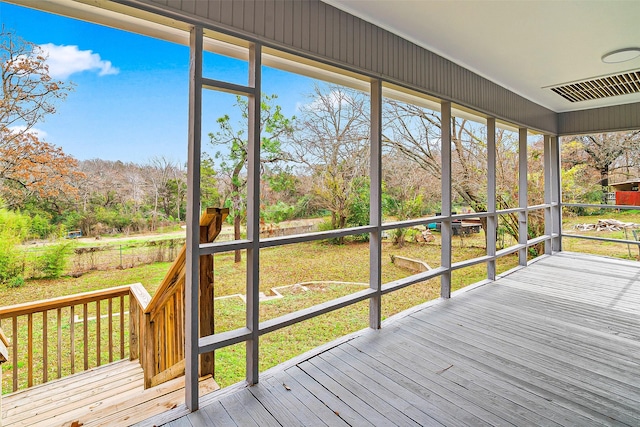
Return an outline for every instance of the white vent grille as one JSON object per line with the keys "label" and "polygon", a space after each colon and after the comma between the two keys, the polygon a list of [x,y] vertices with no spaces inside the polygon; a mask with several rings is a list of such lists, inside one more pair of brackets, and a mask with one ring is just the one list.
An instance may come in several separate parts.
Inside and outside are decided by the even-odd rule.
{"label": "white vent grille", "polygon": [[576,102],[590,100],[599,99],[621,95],[640,93],[640,71],[635,71],[577,82],[549,88],[559,95],[572,102]]}

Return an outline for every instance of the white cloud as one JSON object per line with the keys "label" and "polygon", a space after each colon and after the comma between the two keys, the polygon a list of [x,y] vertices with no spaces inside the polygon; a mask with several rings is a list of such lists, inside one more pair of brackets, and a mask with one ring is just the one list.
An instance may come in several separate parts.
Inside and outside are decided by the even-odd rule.
{"label": "white cloud", "polygon": [[[27,131],[40,139],[41,140],[45,139],[48,135],[46,131],[36,128],[32,128]],[[21,126],[13,126],[8,128],[10,132],[18,134],[23,132],[26,130],[26,126],[19,125]]]}
{"label": "white cloud", "polygon": [[66,79],[72,74],[85,71],[97,71],[99,76],[118,74],[120,70],[112,65],[111,61],[103,60],[100,55],[90,50],[79,50],[78,46],[72,45],[56,45],[50,43],[39,46],[47,57],[46,61],[49,68],[50,77],[57,79]]}
{"label": "white cloud", "polygon": [[296,108],[299,112],[304,109],[323,111],[333,111],[337,110],[341,107],[347,106],[351,102],[351,97],[347,94],[338,90],[332,90],[330,93],[317,96],[308,104],[303,104],[299,102],[296,104]]}

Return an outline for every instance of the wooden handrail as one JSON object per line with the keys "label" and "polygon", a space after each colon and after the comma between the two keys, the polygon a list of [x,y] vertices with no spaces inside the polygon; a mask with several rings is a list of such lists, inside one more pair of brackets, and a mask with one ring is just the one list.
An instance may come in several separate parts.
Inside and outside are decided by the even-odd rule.
{"label": "wooden handrail", "polygon": [[5,334],[4,333],[1,327],[0,330],[0,342],[6,346],[9,346],[9,341]]}
{"label": "wooden handrail", "polygon": [[[185,267],[186,245],[183,245],[179,253],[150,302],[145,313],[150,313],[155,308],[162,306],[166,301],[168,292],[170,294],[176,291],[169,289],[174,285],[178,284],[184,281],[185,271]],[[229,213],[229,208],[207,208],[201,217],[199,226],[208,228],[205,236],[201,235],[201,243],[212,242],[219,234],[221,230],[222,224]]]}
{"label": "wooden handrail", "polygon": [[[105,360],[112,362],[116,352],[116,358],[125,358],[125,315],[129,314],[129,359],[138,359],[144,369],[145,386],[149,387],[184,373],[185,259],[187,247],[183,247],[152,299],[142,284],[134,284],[14,305],[0,308],[0,320],[8,319],[8,325],[4,325],[11,338],[9,353],[5,358],[12,361],[13,390],[48,381],[51,367],[57,366],[57,377],[98,366]],[[206,335],[213,335],[213,255],[200,256],[201,269],[200,274],[200,333]],[[228,209],[208,208],[202,216],[200,223],[200,243],[212,242],[221,231],[222,224],[228,213]],[[213,352],[201,355],[201,374],[214,374]],[[52,344],[57,350],[57,361],[48,360],[48,348]],[[69,355],[68,363],[62,364],[63,354]],[[78,367],[78,359],[84,362],[82,367]],[[8,344],[6,337],[0,336]],[[95,340],[88,340],[93,335]]]}
{"label": "wooden handrail", "polygon": [[151,301],[151,297],[145,288],[140,283],[131,285],[129,312],[130,319],[129,334],[129,352],[130,360],[134,360],[139,359],[142,366],[145,367],[143,358],[144,352],[142,351],[144,332],[144,313]]}
{"label": "wooden handrail", "polygon": [[129,294],[132,285],[126,285],[117,287],[65,296],[44,300],[24,303],[8,306],[0,307],[0,319],[32,314],[50,310],[93,302],[110,297],[124,296]]}
{"label": "wooden handrail", "polygon": [[[142,342],[141,337],[145,330],[141,327],[142,315],[152,297],[141,284],[132,284],[38,301],[0,307],[0,319],[7,320],[8,325],[3,324],[11,338],[10,342],[4,334],[0,334],[0,351],[4,345],[9,349],[5,359],[12,361],[11,372],[14,391],[40,383],[48,382],[51,375],[57,378],[109,362],[126,357],[126,329],[125,316],[129,313],[129,359],[138,359]],[[49,360],[48,348],[52,346],[56,349],[57,360]],[[84,362],[79,367],[78,358]],[[90,341],[89,336],[95,337]]]}
{"label": "wooden handrail", "polygon": [[139,283],[134,283],[136,284],[129,285],[131,294],[135,299],[140,308],[145,311],[151,300],[151,297],[145,288]]}
{"label": "wooden handrail", "polygon": [[3,331],[0,327],[0,426],[2,426],[2,413],[3,415],[2,408],[2,365],[9,360],[9,357],[7,347],[9,344],[8,340]]}
{"label": "wooden handrail", "polygon": [[[144,369],[145,387],[150,387],[184,374],[184,323],[185,301],[186,244],[181,249],[155,294],[144,310],[144,318],[141,322],[143,331],[141,335],[144,342],[141,347],[141,361]],[[200,333],[204,336],[213,334],[213,255],[200,256],[200,281],[199,285],[200,299]],[[230,209],[207,208],[200,218],[200,243],[211,243],[219,234]],[[200,375],[214,374],[213,352],[201,355]]]}
{"label": "wooden handrail", "polygon": [[174,286],[179,284],[184,281],[184,271],[186,251],[186,247],[184,244],[177,256],[153,297],[149,302],[145,310],[145,313],[151,313],[155,308],[160,307],[166,303],[167,297],[175,292]]}

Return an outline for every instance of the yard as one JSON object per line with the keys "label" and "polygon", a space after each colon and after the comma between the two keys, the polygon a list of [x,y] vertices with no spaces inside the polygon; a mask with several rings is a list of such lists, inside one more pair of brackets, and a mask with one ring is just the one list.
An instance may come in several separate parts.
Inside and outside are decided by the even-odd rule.
{"label": "yard", "polygon": [[[625,240],[634,240],[632,230],[640,230],[640,211],[636,210],[622,210],[618,211],[609,209],[605,210],[595,209],[584,209],[581,215],[575,215],[565,209],[563,216],[563,234],[569,234],[593,237],[607,238]],[[563,250],[628,259],[636,260],[640,259],[640,254],[638,246],[628,245],[624,243],[606,242],[598,242],[591,240],[568,238],[563,238]],[[576,229],[576,225],[587,224],[595,224],[601,219],[611,219],[632,224],[629,228],[616,231],[580,231]]]}
{"label": "yard", "polygon": [[[336,246],[321,241],[261,250],[261,278],[260,289],[267,298],[260,305],[261,320],[265,320],[361,290],[369,280],[369,247],[367,242],[354,242]],[[368,306],[365,302],[262,336],[260,370],[269,368],[316,346],[367,326]],[[155,263],[132,268],[89,272],[79,277],[65,277],[54,280],[28,280],[22,288],[1,288],[0,306],[45,299],[139,282],[153,295],[168,268],[169,263]],[[244,324],[245,310],[241,295],[245,294],[246,253],[241,263],[233,263],[233,253],[215,255],[215,297],[215,320],[217,332],[238,328]],[[436,233],[436,241],[429,243],[409,243],[399,249],[389,242],[383,243],[382,276],[385,283],[414,273],[396,266],[390,261],[393,254],[424,261],[432,267],[440,266],[440,238]],[[439,295],[439,280],[435,279],[406,288],[383,298],[383,314],[385,318],[422,302],[435,298]],[[244,345],[236,345],[216,352],[216,380],[223,386],[239,381],[244,377]],[[480,234],[457,240],[453,250],[454,262],[484,255],[484,236]],[[476,265],[454,273],[453,281],[454,290],[486,278],[485,265]],[[503,271],[516,265],[517,260],[512,256],[499,260],[499,269]],[[4,393],[10,390],[11,362],[4,365]],[[27,325],[21,323],[18,332],[21,341],[25,342],[27,335]],[[76,366],[81,366],[82,348],[76,348]],[[34,331],[41,330],[42,319],[34,316]],[[95,366],[95,351],[90,351],[90,366]],[[273,299],[267,297],[276,295],[271,288],[276,288],[281,297]],[[20,370],[20,383],[27,381]],[[51,366],[50,378],[56,377]],[[102,331],[102,342],[108,342]],[[83,336],[79,328],[75,336]],[[90,306],[89,318],[94,309]],[[69,372],[68,365],[62,371]]]}
{"label": "yard", "polygon": [[[367,242],[352,242],[342,245],[334,245],[322,242],[313,242],[261,250],[260,291],[265,294],[260,306],[260,321],[266,320],[350,294],[366,287],[369,279],[369,246]],[[367,327],[369,304],[365,301],[348,307],[266,335],[261,338],[260,371],[264,370],[304,352],[348,333]],[[169,266],[165,261],[131,268],[91,271],[79,277],[65,277],[53,280],[28,280],[22,288],[0,288],[0,306],[45,299],[139,282],[153,295]],[[246,267],[246,253],[242,253],[242,263],[233,263],[233,252],[215,255],[214,279],[216,332],[223,332],[244,326],[245,306],[242,297],[245,293]],[[409,242],[401,249],[386,240],[383,244],[382,281],[386,283],[414,273],[392,264],[392,256],[401,256],[422,261],[433,267],[440,266],[440,251],[439,234],[435,233],[435,241],[428,243]],[[439,296],[439,280],[435,279],[408,287],[383,297],[383,319]],[[216,351],[216,379],[222,387],[244,379],[244,345],[240,344]],[[608,232],[577,232],[574,228],[576,224],[593,223],[603,217],[640,224],[640,212],[605,212],[606,216],[601,215],[576,216],[564,215],[563,230],[567,233],[625,239],[624,231]],[[637,259],[637,248],[622,244],[587,241],[567,238],[562,241],[564,250]],[[484,256],[484,233],[454,238],[453,262]],[[460,270],[454,271],[452,275],[453,290],[487,278],[484,263]],[[511,255],[497,260],[498,274],[517,265],[517,255]],[[10,391],[12,363],[4,365],[4,393]],[[26,342],[27,325],[21,323],[18,332],[21,341]],[[77,348],[75,366],[81,366],[82,348]],[[42,319],[34,318],[34,331],[41,330]],[[96,352],[90,351],[90,366],[95,366]],[[21,369],[20,382],[22,387],[27,379]],[[102,342],[108,341],[102,330]],[[50,378],[56,377],[51,366]],[[75,336],[82,336],[79,328]],[[66,365],[62,372],[70,372]]]}

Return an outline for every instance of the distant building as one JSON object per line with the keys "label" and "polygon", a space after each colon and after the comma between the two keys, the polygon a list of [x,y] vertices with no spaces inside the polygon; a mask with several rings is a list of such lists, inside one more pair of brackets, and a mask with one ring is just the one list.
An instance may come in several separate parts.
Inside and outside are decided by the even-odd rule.
{"label": "distant building", "polygon": [[640,206],[640,191],[638,191],[640,182],[640,178],[636,178],[634,179],[610,185],[615,195],[615,205],[627,205]]}

